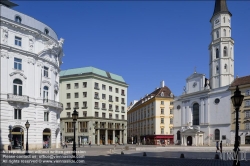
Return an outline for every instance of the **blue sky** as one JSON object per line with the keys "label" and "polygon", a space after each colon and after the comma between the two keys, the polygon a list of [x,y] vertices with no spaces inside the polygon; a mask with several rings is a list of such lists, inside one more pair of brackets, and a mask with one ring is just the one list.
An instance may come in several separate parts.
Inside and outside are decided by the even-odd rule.
{"label": "blue sky", "polygon": [[[194,66],[198,73],[202,73],[209,77],[209,55],[208,46],[211,41],[211,25],[209,21],[213,13],[214,7],[214,0],[201,1],[24,1],[12,0],[20,6],[14,8],[14,9],[25,14],[29,15],[46,24],[56,31],[57,35],[65,39],[64,46],[64,54],[62,70],[81,67],[92,66],[116,74],[121,75],[129,85],[128,90],[128,104],[133,100],[138,99],[151,92],[156,88],[160,86],[160,81],[164,80],[166,84],[176,96],[181,94],[186,82],[186,78],[194,72]],[[235,42],[235,75],[243,76],[250,75],[250,1],[227,1],[228,8],[232,14],[232,37]]]}

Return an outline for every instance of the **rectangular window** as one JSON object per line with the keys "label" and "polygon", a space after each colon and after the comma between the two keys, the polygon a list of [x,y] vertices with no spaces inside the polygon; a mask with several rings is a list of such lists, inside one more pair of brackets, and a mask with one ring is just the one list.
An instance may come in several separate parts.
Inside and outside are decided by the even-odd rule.
{"label": "rectangular window", "polygon": [[106,104],[104,103],[102,103],[102,109],[106,109]]}
{"label": "rectangular window", "polygon": [[164,123],[164,118],[161,118],[161,123]]}
{"label": "rectangular window", "polygon": [[122,102],[120,103],[125,104],[125,102],[124,98],[122,98]]}
{"label": "rectangular window", "polygon": [[109,110],[112,110],[112,104],[109,104]]}
{"label": "rectangular window", "polygon": [[173,128],[170,128],[170,134],[173,134]]}
{"label": "rectangular window", "polygon": [[112,102],[113,102],[112,97],[113,96],[109,95],[109,101]]}
{"label": "rectangular window", "polygon": [[112,113],[109,113],[109,118],[112,119]]}
{"label": "rectangular window", "polygon": [[170,124],[173,124],[173,118],[170,118]]}
{"label": "rectangular window", "polygon": [[106,90],[106,85],[102,84],[102,90]]}
{"label": "rectangular window", "polygon": [[75,98],[78,98],[79,96],[79,94],[77,93],[75,93]]}
{"label": "rectangular window", "polygon": [[87,108],[87,102],[83,102],[83,108],[81,109]]}
{"label": "rectangular window", "polygon": [[250,130],[250,123],[248,122],[249,123],[245,123],[246,130]]}
{"label": "rectangular window", "polygon": [[20,46],[21,48],[22,44],[22,38],[15,36],[15,44],[16,46]]}
{"label": "rectangular window", "polygon": [[109,86],[109,91],[112,92],[112,88],[113,87]]}
{"label": "rectangular window", "polygon": [[14,69],[21,70],[22,70],[22,59],[14,58]]}
{"label": "rectangular window", "polygon": [[173,109],[170,109],[170,114],[173,114]]}
{"label": "rectangular window", "polygon": [[119,89],[117,88],[115,88],[115,92],[118,93],[119,93]]}
{"label": "rectangular window", "polygon": [[71,88],[70,84],[68,84],[66,85],[67,89],[71,89]]}
{"label": "rectangular window", "polygon": [[67,112],[67,117],[70,117],[70,112]]}
{"label": "rectangular window", "polygon": [[122,120],[124,120],[125,119],[123,114],[122,116]]}
{"label": "rectangular window", "polygon": [[67,93],[67,99],[70,99],[71,97],[70,93]]}
{"label": "rectangular window", "polygon": [[21,109],[14,109],[14,119],[21,119]]}
{"label": "rectangular window", "polygon": [[250,105],[250,100],[245,100],[245,107],[249,107]]}
{"label": "rectangular window", "polygon": [[250,94],[250,90],[246,90],[245,96],[249,96]]}
{"label": "rectangular window", "polygon": [[83,92],[83,96],[84,98],[87,97],[87,92]]}
{"label": "rectangular window", "polygon": [[125,91],[123,90],[121,90],[121,95],[125,96]]}
{"label": "rectangular window", "polygon": [[83,111],[83,117],[87,117],[87,111]]}
{"label": "rectangular window", "polygon": [[75,102],[75,108],[79,108],[79,106],[78,102]]}
{"label": "rectangular window", "polygon": [[95,108],[99,109],[97,108],[99,108],[99,103],[97,102],[95,102]]}
{"label": "rectangular window", "polygon": [[170,102],[170,105],[173,105],[174,103],[175,102]]}
{"label": "rectangular window", "polygon": [[44,65],[44,77],[48,77],[48,71],[49,71],[48,67],[45,67]]}
{"label": "rectangular window", "polygon": [[44,112],[44,121],[49,121],[49,112]]}
{"label": "rectangular window", "polygon": [[80,132],[88,132],[87,122],[79,122]]}
{"label": "rectangular window", "polygon": [[117,96],[116,98],[116,102],[119,102],[119,98]]}
{"label": "rectangular window", "polygon": [[102,113],[102,118],[106,118],[106,114],[104,113]]}
{"label": "rectangular window", "polygon": [[106,95],[104,94],[102,94],[102,99],[106,99]]}
{"label": "rectangular window", "polygon": [[76,89],[80,88],[79,87],[78,83],[73,84],[75,85],[74,88]]}
{"label": "rectangular window", "polygon": [[87,82],[83,82],[83,88],[86,88],[87,86]]}
{"label": "rectangular window", "polygon": [[248,111],[245,111],[245,116],[246,118],[250,118],[250,110],[246,110]]}
{"label": "rectangular window", "polygon": [[125,109],[122,105],[121,109],[122,107],[122,112],[125,112]]}
{"label": "rectangular window", "polygon": [[164,109],[161,109],[161,114],[164,114]]}
{"label": "rectangular window", "polygon": [[164,128],[161,128],[161,134],[164,134]]}
{"label": "rectangular window", "polygon": [[115,109],[116,107],[115,111],[119,112],[117,111],[119,111],[119,106],[116,105]]}
{"label": "rectangular window", "polygon": [[71,104],[69,103],[67,103],[67,109],[71,109]]}
{"label": "rectangular window", "polygon": [[100,90],[99,89],[99,84],[97,83],[95,83],[94,89]]}
{"label": "rectangular window", "polygon": [[116,115],[116,119],[119,119],[119,115],[117,113]]}
{"label": "rectangular window", "polygon": [[95,99],[99,99],[99,95],[98,92],[95,92],[94,100]]}
{"label": "rectangular window", "polygon": [[99,116],[98,112],[95,112],[95,117],[99,117]]}
{"label": "rectangular window", "polygon": [[161,101],[161,105],[164,105],[164,101]]}
{"label": "rectangular window", "polygon": [[66,128],[66,132],[73,132],[74,131],[74,127],[73,122],[66,122],[66,126],[65,124]]}

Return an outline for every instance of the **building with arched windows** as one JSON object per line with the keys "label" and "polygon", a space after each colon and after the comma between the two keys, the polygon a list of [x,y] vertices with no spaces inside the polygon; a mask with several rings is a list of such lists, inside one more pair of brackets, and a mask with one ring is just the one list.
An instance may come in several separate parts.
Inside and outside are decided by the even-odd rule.
{"label": "building with arched windows", "polygon": [[195,146],[202,146],[207,145],[214,146],[217,141],[221,141],[225,145],[234,144],[234,138],[230,135],[231,126],[231,99],[230,101],[231,94],[229,87],[234,79],[234,53],[233,55],[234,42],[231,36],[231,17],[232,15],[229,11],[225,0],[215,0],[214,12],[210,21],[212,29],[211,32],[211,42],[209,46],[210,55],[209,62],[209,69],[210,67],[209,76],[211,78],[206,78],[204,74],[200,74],[195,71],[193,74],[186,79],[186,85],[183,90],[184,90],[182,95],[175,98],[174,107],[174,136],[176,144]]}
{"label": "building with arched windows", "polygon": [[47,25],[29,16],[12,9],[17,5],[9,1],[0,1],[0,52],[0,127],[0,149],[7,149],[10,144],[14,148],[24,147],[27,140],[27,130],[24,125],[27,121],[31,124],[28,130],[28,137],[29,149],[39,149],[45,147],[59,147],[60,143],[60,114],[63,107],[59,100],[59,78],[60,66],[62,62],[63,51],[62,47],[63,39],[58,40],[56,33]]}

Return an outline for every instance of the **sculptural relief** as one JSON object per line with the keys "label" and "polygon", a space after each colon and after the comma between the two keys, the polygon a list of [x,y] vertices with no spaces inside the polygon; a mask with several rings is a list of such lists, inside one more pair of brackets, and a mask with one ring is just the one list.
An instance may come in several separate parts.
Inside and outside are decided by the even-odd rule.
{"label": "sculptural relief", "polygon": [[3,41],[2,39],[3,43],[4,44],[8,44],[8,28],[4,27],[3,30],[3,34],[2,32]]}

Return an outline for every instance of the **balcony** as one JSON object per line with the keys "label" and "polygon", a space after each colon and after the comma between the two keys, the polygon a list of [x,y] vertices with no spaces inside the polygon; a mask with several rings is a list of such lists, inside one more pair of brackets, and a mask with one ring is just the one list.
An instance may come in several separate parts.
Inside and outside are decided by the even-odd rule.
{"label": "balcony", "polygon": [[95,96],[94,99],[98,99],[99,101],[99,97],[97,96]]}
{"label": "balcony", "polygon": [[83,109],[87,109],[89,107],[85,106],[83,107],[81,108]]}
{"label": "balcony", "polygon": [[87,128],[82,128],[81,127],[80,132],[88,132]]}
{"label": "balcony", "polygon": [[125,110],[120,111],[123,113],[125,113]]}
{"label": "balcony", "polygon": [[59,102],[52,100],[47,99],[43,99],[43,105],[48,106],[56,107],[62,109],[63,109],[63,104]]}
{"label": "balcony", "polygon": [[109,108],[109,111],[113,111],[113,109],[111,108]]}
{"label": "balcony", "polygon": [[94,89],[99,90],[99,87],[94,87]]}
{"label": "balcony", "polygon": [[102,110],[108,110],[106,108],[102,108]]}
{"label": "balcony", "polygon": [[117,110],[116,108],[115,112],[119,112],[118,108]]}
{"label": "balcony", "polygon": [[125,104],[125,102],[121,102],[121,104]]}
{"label": "balcony", "polygon": [[8,101],[23,102],[29,102],[29,97],[24,95],[21,96],[12,94],[7,94],[7,99]]}
{"label": "balcony", "polygon": [[113,100],[111,99],[109,99],[109,102],[113,102]]}
{"label": "balcony", "polygon": [[97,106],[95,106],[94,109],[98,109],[99,111],[99,107]]}

